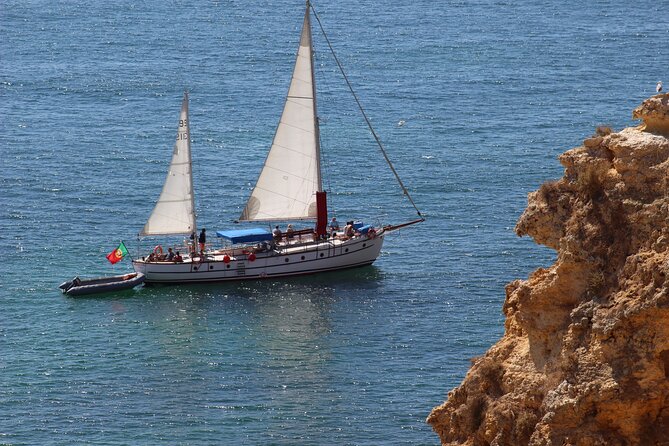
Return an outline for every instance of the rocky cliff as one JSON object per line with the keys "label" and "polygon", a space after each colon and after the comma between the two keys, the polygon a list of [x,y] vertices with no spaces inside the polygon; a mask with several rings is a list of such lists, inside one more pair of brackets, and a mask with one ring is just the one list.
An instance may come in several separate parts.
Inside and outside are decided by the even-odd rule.
{"label": "rocky cliff", "polygon": [[503,310],[506,317],[504,337],[481,358],[476,359],[461,385],[449,393],[446,403],[432,410],[428,420],[444,445],[669,445],[669,93],[649,98],[632,113],[635,119],[643,119],[642,125],[617,132],[601,127],[579,147],[568,151],[559,158],[566,171],[559,181],[546,183],[528,196],[528,207],[518,221],[516,231],[519,236],[530,235],[536,242],[557,250],[557,262],[549,268],[535,270],[526,281],[517,280],[507,285]]}

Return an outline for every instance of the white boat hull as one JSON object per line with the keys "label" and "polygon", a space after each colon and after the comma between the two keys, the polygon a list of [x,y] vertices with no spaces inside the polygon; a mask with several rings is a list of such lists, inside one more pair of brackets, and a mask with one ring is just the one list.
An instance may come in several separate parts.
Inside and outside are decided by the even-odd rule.
{"label": "white boat hull", "polygon": [[359,237],[344,241],[337,239],[293,245],[284,245],[274,251],[254,253],[255,259],[249,252],[243,253],[241,249],[208,252],[201,261],[197,256],[194,260],[187,257],[183,263],[163,262],[150,262],[140,259],[132,261],[135,271],[145,274],[145,283],[184,283],[234,281],[294,276],[358,267],[372,264],[379,255],[383,244],[384,234],[378,234],[375,238]]}

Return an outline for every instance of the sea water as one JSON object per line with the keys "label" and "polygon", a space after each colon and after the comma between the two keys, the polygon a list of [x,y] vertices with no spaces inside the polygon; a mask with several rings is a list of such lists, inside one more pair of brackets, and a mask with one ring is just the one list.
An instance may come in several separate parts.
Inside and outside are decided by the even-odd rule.
{"label": "sea water", "polygon": [[[472,358],[482,355],[503,333],[504,285],[554,261],[554,253],[514,234],[514,224],[525,207],[527,193],[563,174],[556,156],[587,138],[601,123],[619,129],[633,124],[630,111],[653,92],[658,79],[668,80],[669,6],[666,2],[578,1],[322,1],[314,6],[379,136],[426,221],[387,237],[381,256],[372,267],[294,279],[242,283],[141,288],[111,295],[78,299],[63,297],[56,286],[76,275],[87,277],[125,273],[132,267],[127,259],[112,267],[104,257],[123,239],[134,257],[149,251],[135,240],[161,190],[174,141],[182,92],[189,90],[198,225],[210,231],[233,228],[266,155],[287,91],[304,10],[303,1],[31,1],[3,0],[0,13],[0,444],[165,444],[410,445],[439,443],[424,419],[464,377]],[[329,202],[340,221],[356,218],[371,223],[400,223],[417,217],[391,174],[335,68],[314,19],[319,107]]]}

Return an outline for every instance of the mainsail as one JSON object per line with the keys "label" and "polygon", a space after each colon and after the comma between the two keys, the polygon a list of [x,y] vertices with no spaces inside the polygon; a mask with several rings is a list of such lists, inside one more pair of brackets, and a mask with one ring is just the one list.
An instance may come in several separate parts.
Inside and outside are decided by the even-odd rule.
{"label": "mainsail", "polygon": [[320,153],[313,69],[311,29],[308,6],[305,14],[298,53],[288,93],[280,121],[274,137],[272,145],[262,170],[244,210],[240,217],[240,221],[259,221],[282,220],[313,219],[317,218],[316,192],[322,191],[322,183],[320,169]]}
{"label": "mainsail", "polygon": [[189,125],[188,118],[188,93],[185,91],[180,114],[177,135],[169,170],[160,196],[147,222],[139,235],[143,236],[152,235],[163,235],[190,234],[196,230],[191,154]]}

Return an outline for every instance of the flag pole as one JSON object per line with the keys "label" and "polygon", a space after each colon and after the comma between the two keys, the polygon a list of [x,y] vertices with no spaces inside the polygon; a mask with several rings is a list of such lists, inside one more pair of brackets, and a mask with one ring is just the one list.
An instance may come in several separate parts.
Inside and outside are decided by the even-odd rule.
{"label": "flag pole", "polygon": [[129,257],[132,263],[133,259],[133,258],[126,246],[123,240],[121,238],[120,242],[125,248],[128,253],[128,257]]}

